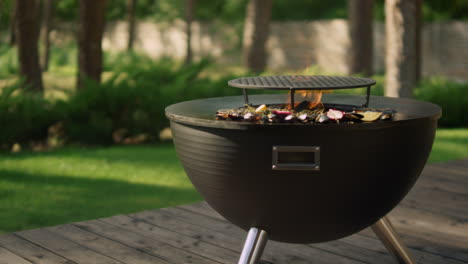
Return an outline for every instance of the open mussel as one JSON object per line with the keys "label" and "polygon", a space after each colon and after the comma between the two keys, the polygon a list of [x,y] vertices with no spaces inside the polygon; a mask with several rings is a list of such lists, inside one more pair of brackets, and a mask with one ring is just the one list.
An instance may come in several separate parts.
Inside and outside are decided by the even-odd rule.
{"label": "open mussel", "polygon": [[394,112],[393,110],[385,110],[381,112],[383,113],[382,114],[379,119],[382,120],[389,120],[393,118]]}
{"label": "open mussel", "polygon": [[321,123],[325,123],[329,121],[330,121],[330,119],[327,115],[323,114],[321,114],[317,116],[316,121],[317,122]]}
{"label": "open mussel", "polygon": [[353,112],[348,112],[344,114],[344,119],[355,122],[356,121],[360,121],[363,117],[363,115]]}

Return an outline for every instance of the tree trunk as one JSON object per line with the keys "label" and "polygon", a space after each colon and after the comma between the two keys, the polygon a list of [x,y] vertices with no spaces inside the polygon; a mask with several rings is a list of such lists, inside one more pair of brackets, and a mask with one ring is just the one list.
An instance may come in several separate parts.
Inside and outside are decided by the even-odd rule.
{"label": "tree trunk", "polygon": [[271,16],[272,0],[249,0],[247,7],[246,17],[244,26],[243,47],[244,62],[247,67],[254,72],[259,73],[265,70],[267,57],[266,54],[266,44],[269,34],[269,27]]}
{"label": "tree trunk", "polygon": [[422,14],[423,0],[416,0],[416,7],[415,11],[416,27],[415,39],[416,51],[415,74],[415,82],[417,83],[421,80],[422,72],[422,39],[423,15],[422,17]]}
{"label": "tree trunk", "polygon": [[417,47],[416,46],[416,23],[415,12],[418,0],[386,0],[385,6],[386,22],[386,76],[385,95],[392,97],[412,97],[416,80],[415,76]]}
{"label": "tree trunk", "polygon": [[49,58],[50,50],[50,38],[51,24],[54,0],[46,0],[44,1],[43,2],[43,19],[41,32],[42,34],[42,44],[43,48],[42,61],[42,69],[45,73],[48,69]]}
{"label": "tree trunk", "polygon": [[100,83],[102,68],[102,39],[105,26],[105,14],[106,0],[79,0],[80,7],[78,37],[79,53],[78,57],[79,68],[77,82],[77,88],[84,88],[85,80],[90,79]]}
{"label": "tree trunk", "polygon": [[133,49],[133,47],[135,36],[136,27],[135,14],[136,0],[127,0],[127,17],[128,31],[128,35],[127,50],[129,51]]}
{"label": "tree trunk", "polygon": [[2,21],[2,14],[3,12],[2,11],[4,7],[4,3],[3,0],[1,0],[0,3],[0,21]]}
{"label": "tree trunk", "polygon": [[11,46],[15,45],[16,43],[16,5],[16,1],[14,1],[11,6],[11,10],[10,25],[10,29],[9,42]]}
{"label": "tree trunk", "polygon": [[349,28],[350,41],[349,74],[363,74],[370,77],[373,73],[373,12],[374,0],[349,0],[348,4]]}
{"label": "tree trunk", "polygon": [[16,8],[15,6],[16,14],[16,29],[15,33],[17,42],[18,50],[20,74],[25,81],[26,87],[32,91],[43,92],[42,73],[39,62],[38,43],[40,30],[39,25],[39,0],[31,0],[29,1],[16,1]]}
{"label": "tree trunk", "polygon": [[185,11],[186,31],[186,37],[187,35],[186,42],[186,53],[185,64],[189,64],[192,62],[193,58],[193,51],[191,46],[192,32],[192,23],[194,15],[195,1],[196,0],[186,0],[185,5]]}

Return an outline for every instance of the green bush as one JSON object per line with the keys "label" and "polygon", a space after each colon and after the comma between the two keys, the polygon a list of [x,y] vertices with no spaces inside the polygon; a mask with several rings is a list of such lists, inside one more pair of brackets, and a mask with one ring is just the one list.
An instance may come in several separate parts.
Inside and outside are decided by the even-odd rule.
{"label": "green bush", "polygon": [[159,116],[158,109],[147,102],[159,97],[159,91],[156,89],[143,90],[142,86],[135,85],[128,79],[119,80],[116,73],[112,78],[99,85],[91,81],[87,82],[85,88],[76,92],[70,96],[69,100],[59,106],[65,114],[64,122],[65,132],[68,141],[89,144],[109,144],[113,143],[113,133],[120,129],[124,129],[127,137],[141,133],[148,133],[154,136],[158,130],[157,123],[151,122],[150,117]]}
{"label": "green bush", "polygon": [[[440,106],[443,112],[441,119],[439,121],[439,126],[444,127],[468,127],[468,83],[459,83],[440,77],[433,77],[425,79],[415,88],[414,93],[415,99],[431,102]],[[371,77],[377,81],[377,85],[372,88],[372,95],[384,96],[384,85],[385,79],[383,75]],[[350,89],[337,91],[337,93],[354,94],[365,94],[365,89]]]}
{"label": "green bush", "polygon": [[60,117],[55,110],[54,104],[44,99],[40,95],[36,94],[25,93],[19,88],[21,84],[16,84],[2,89],[0,95],[0,146],[3,148],[10,148],[12,144],[16,143],[25,144],[35,141],[44,141],[47,137],[47,131],[49,127],[60,119]]}
{"label": "green bush", "polygon": [[442,109],[443,113],[441,118],[439,121],[439,125],[445,127],[468,127],[468,83],[457,83],[444,78],[436,77],[422,81],[420,85],[415,90],[415,97],[420,100],[428,101],[439,105]]}
{"label": "green bush", "polygon": [[16,49],[12,48],[8,45],[2,44],[0,44],[0,78],[6,77],[10,75],[18,73],[18,65],[17,54]]}
{"label": "green bush", "polygon": [[78,49],[76,44],[72,43],[67,45],[57,46],[51,45],[50,49],[50,53],[49,64],[50,70],[56,71],[60,71],[62,67],[71,67],[75,68],[78,63]]}
{"label": "green bush", "polygon": [[[229,87],[227,81],[239,76],[223,76],[216,79],[205,77],[205,71],[211,62],[205,60],[188,65],[183,65],[168,59],[155,60],[133,53],[123,54],[106,54],[104,69],[113,73],[100,84],[88,81],[83,89],[70,93],[66,100],[58,101],[50,101],[33,94],[26,94],[16,85],[2,90],[0,96],[0,146],[9,147],[15,143],[25,144],[32,141],[46,140],[48,128],[55,124],[61,124],[54,127],[55,135],[64,138],[68,143],[91,144],[111,144],[129,139],[129,143],[156,142],[160,131],[169,125],[164,110],[168,105],[182,101],[219,96],[240,95],[242,90]],[[432,78],[423,81],[415,90],[415,98],[439,104],[444,110],[440,125],[445,127],[468,126],[468,88],[468,84],[460,84],[440,78]],[[374,76],[378,85],[371,90],[374,95],[383,95],[384,75]],[[338,92],[363,94],[366,89],[351,89]],[[256,93],[272,92],[260,90]]]}
{"label": "green bush", "polygon": [[90,144],[110,144],[116,141],[115,137],[133,138],[144,135],[144,141],[157,141],[160,130],[169,125],[164,113],[165,107],[173,103],[185,100],[230,94],[234,94],[237,89],[224,89],[225,83],[229,78],[216,81],[198,77],[208,64],[206,60],[186,66],[179,66],[171,60],[164,59],[156,62],[147,58],[131,54],[129,55],[110,58],[105,67],[110,69],[109,64],[113,65],[114,71],[113,76],[99,85],[91,81],[87,82],[86,87],[72,94],[66,102],[59,106],[65,114],[64,125],[68,141]]}

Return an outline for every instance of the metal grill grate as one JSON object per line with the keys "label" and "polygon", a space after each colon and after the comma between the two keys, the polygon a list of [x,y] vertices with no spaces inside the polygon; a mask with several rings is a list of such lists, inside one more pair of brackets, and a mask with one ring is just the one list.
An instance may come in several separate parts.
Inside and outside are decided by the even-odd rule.
{"label": "metal grill grate", "polygon": [[228,84],[233,87],[248,89],[261,89],[284,90],[320,90],[343,89],[363,87],[368,87],[376,84],[375,80],[368,78],[345,76],[324,76],[318,75],[314,76],[300,75],[281,75],[277,76],[269,76],[247,77],[240,78],[228,81]]}

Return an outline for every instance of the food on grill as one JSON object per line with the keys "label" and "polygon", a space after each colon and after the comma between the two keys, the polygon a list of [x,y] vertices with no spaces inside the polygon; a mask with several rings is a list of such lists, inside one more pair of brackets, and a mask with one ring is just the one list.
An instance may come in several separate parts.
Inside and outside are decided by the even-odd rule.
{"label": "food on grill", "polygon": [[316,122],[323,123],[324,123],[330,120],[330,119],[327,115],[323,114],[321,114],[316,120],[318,121]]}
{"label": "food on grill", "polygon": [[345,113],[339,110],[334,109],[330,109],[327,113],[327,115],[330,119],[334,120],[338,120],[342,119]]}
{"label": "food on grill", "polygon": [[256,113],[260,113],[267,110],[269,108],[264,104],[260,105],[255,111]]}
{"label": "food on grill", "polygon": [[375,122],[381,120],[391,120],[395,114],[395,110],[382,110],[367,108],[346,109],[334,108],[329,108],[325,105],[321,104],[312,109],[306,108],[311,104],[307,101],[303,101],[297,105],[293,110],[288,104],[273,104],[268,106],[264,104],[257,106],[246,105],[242,107],[231,109],[219,109],[216,113],[216,120],[222,120],[241,121],[261,123],[276,123],[280,122],[289,123],[293,122],[298,123],[344,123],[367,122]]}
{"label": "food on grill", "polygon": [[386,110],[382,112],[382,114],[379,119],[383,120],[387,120],[392,118],[394,114],[394,111],[392,110]]}
{"label": "food on grill", "polygon": [[371,122],[376,121],[382,114],[382,112],[376,111],[365,111],[360,113],[363,115],[362,121]]}

